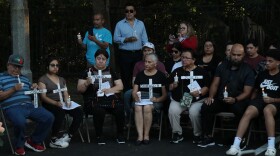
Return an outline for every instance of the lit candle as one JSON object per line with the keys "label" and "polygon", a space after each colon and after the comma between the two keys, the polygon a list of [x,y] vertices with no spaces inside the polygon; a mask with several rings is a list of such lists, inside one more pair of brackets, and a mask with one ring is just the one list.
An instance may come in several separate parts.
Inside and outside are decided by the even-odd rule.
{"label": "lit candle", "polygon": [[70,94],[67,100],[67,104],[70,104],[65,106],[71,107],[70,106],[71,102],[71,101]]}
{"label": "lit candle", "polygon": [[89,69],[88,73],[87,71],[87,76],[90,77],[91,77],[92,74],[90,68]]}
{"label": "lit candle", "polygon": [[81,39],[81,35],[82,34],[78,33],[77,38],[80,39]]}
{"label": "lit candle", "polygon": [[225,89],[223,94],[224,98],[227,98],[228,97],[227,86],[225,86]]}
{"label": "lit candle", "polygon": [[17,75],[18,79],[18,83],[22,84],[21,83],[21,79],[20,81],[19,75]]}
{"label": "lit candle", "polygon": [[267,95],[264,91],[264,88],[262,88],[262,95],[263,97],[267,97]]}
{"label": "lit candle", "polygon": [[177,83],[178,81],[178,79],[177,72],[174,78],[174,82]]}

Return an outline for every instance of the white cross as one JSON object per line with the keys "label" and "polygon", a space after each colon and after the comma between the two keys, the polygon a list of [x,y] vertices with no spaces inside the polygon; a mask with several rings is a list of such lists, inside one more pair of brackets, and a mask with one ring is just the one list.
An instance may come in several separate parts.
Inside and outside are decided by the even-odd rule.
{"label": "white cross", "polygon": [[149,98],[151,99],[153,96],[153,88],[158,88],[162,86],[161,84],[154,84],[152,83],[152,79],[149,79],[149,84],[142,84],[141,83],[140,88],[149,88]]}
{"label": "white cross", "polygon": [[203,79],[203,76],[195,76],[193,75],[193,71],[190,71],[190,76],[181,76],[181,79],[189,79],[191,84],[192,83],[194,83],[192,82],[196,79]]}
{"label": "white cross", "polygon": [[111,75],[102,75],[102,71],[100,70],[98,70],[98,75],[94,75],[91,77],[95,77],[94,78],[99,80],[99,86],[97,94],[99,96],[104,96],[104,92],[101,91],[102,87],[102,79],[105,78],[111,78]]}
{"label": "white cross", "polygon": [[38,108],[38,94],[45,93],[48,91],[45,89],[39,90],[36,88],[34,89],[29,91],[25,91],[24,94],[27,95],[33,94],[34,98],[33,101],[34,99],[34,108]]}
{"label": "white cross", "polygon": [[67,91],[67,87],[66,86],[63,88],[61,88],[59,83],[57,83],[57,89],[53,90],[53,93],[58,93],[59,95],[61,105],[62,104],[63,104],[62,90],[63,91]]}

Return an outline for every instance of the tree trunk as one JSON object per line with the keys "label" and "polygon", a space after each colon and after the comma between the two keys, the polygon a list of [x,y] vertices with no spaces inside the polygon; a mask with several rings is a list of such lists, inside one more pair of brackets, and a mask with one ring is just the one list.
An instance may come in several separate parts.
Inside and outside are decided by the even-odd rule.
{"label": "tree trunk", "polygon": [[29,27],[29,13],[27,0],[11,0],[11,26],[12,42],[12,46],[13,54],[18,54],[24,57],[24,66],[22,70],[22,74],[26,75],[32,82],[32,73],[30,69],[30,39],[29,34],[30,36]]}

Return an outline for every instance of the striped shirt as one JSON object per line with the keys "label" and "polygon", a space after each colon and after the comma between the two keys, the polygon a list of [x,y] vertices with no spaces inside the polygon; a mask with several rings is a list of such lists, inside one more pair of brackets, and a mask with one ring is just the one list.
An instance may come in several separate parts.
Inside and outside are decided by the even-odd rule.
{"label": "striped shirt", "polygon": [[[26,95],[25,96],[24,91],[29,91],[31,86],[31,84],[29,80],[26,76],[21,75],[19,76],[21,83],[24,83],[24,85],[22,89],[13,93],[10,97],[0,102],[1,107],[4,109],[14,106],[24,104],[32,104],[31,97],[30,95]],[[5,91],[9,90],[19,83],[18,81],[18,77],[17,76],[13,76],[7,73],[8,72],[2,72],[4,73],[0,73],[0,91]]]}

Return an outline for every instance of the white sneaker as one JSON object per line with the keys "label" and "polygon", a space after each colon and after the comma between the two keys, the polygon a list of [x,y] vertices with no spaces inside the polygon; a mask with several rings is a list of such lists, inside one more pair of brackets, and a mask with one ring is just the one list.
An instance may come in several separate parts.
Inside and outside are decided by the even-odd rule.
{"label": "white sneaker", "polygon": [[60,139],[61,139],[65,142],[69,143],[71,141],[71,137],[69,136],[70,135],[66,133],[64,134],[63,135]]}
{"label": "white sneaker", "polygon": [[53,148],[65,148],[69,146],[69,143],[62,140],[62,138],[56,138],[55,140],[53,139],[52,138],[49,144],[50,147]]}
{"label": "white sneaker", "polygon": [[228,151],[226,151],[226,155],[232,155],[233,156],[237,155],[241,152],[240,148],[237,147],[232,145]]}
{"label": "white sneaker", "polygon": [[269,147],[269,149],[268,147],[266,153],[265,151],[265,156],[276,156],[276,149],[274,148]]}

